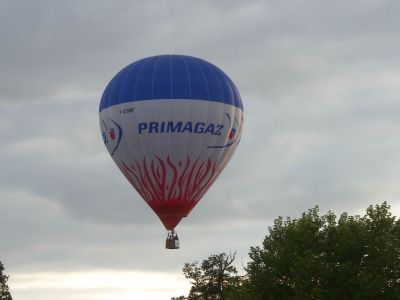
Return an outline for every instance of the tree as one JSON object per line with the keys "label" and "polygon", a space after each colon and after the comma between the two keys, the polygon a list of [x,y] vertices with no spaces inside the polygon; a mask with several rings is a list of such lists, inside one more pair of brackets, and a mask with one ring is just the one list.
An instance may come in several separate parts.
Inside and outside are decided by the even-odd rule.
{"label": "tree", "polygon": [[232,254],[221,253],[217,255],[212,255],[207,259],[202,262],[201,266],[198,266],[198,262],[186,263],[185,264],[182,270],[186,278],[191,280],[192,287],[187,298],[183,296],[176,298],[172,298],[172,300],[218,300],[227,299],[226,295],[230,293],[232,289],[236,289],[241,285],[242,277],[238,275],[236,268],[232,265],[235,259],[236,253]]}
{"label": "tree", "polygon": [[261,247],[251,247],[249,255],[251,259],[247,267],[247,280],[248,294],[252,294],[254,299],[399,299],[400,291],[400,221],[391,216],[389,205],[385,201],[383,204],[369,207],[365,216],[350,216],[344,212],[338,219],[334,213],[330,212],[320,217],[318,207],[311,209],[299,219],[292,219],[288,218],[284,221],[282,216],[275,220],[273,226],[268,228],[268,233]]}
{"label": "tree", "polygon": [[389,206],[385,201],[382,205],[370,206],[363,217],[353,216],[343,213],[339,218],[331,212],[321,216],[318,207],[309,210],[297,219],[279,217],[274,221],[274,225],[270,227],[261,247],[250,247],[250,261],[245,269],[246,276],[238,276],[235,268],[231,266],[235,256],[223,254],[209,256],[199,268],[197,263],[185,264],[183,271],[186,277],[192,280],[192,287],[188,297],[172,298],[176,300],[264,300],[287,299],[341,299],[345,300],[400,299],[400,220],[391,215]]}
{"label": "tree", "polygon": [[10,294],[8,285],[7,284],[7,283],[9,276],[3,274],[4,269],[5,270],[3,265],[0,261],[0,299],[3,300],[12,300],[11,294]]}

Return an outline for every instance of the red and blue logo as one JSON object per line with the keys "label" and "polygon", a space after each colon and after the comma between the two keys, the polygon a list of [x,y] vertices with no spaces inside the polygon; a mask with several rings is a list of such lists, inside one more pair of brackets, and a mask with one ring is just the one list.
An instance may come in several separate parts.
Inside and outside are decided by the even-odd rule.
{"label": "red and blue logo", "polygon": [[117,150],[121,141],[122,137],[122,129],[120,125],[114,121],[110,119],[107,126],[107,124],[102,118],[102,135],[104,143],[109,151],[112,157]]}
{"label": "red and blue logo", "polygon": [[226,144],[220,145],[207,146],[207,148],[224,148],[228,147],[232,145],[237,141],[238,135],[238,131],[240,130],[240,126],[241,122],[239,122],[236,118],[232,120],[231,116],[227,113],[225,113],[226,121],[228,126],[226,126],[227,130],[227,134],[228,140]]}

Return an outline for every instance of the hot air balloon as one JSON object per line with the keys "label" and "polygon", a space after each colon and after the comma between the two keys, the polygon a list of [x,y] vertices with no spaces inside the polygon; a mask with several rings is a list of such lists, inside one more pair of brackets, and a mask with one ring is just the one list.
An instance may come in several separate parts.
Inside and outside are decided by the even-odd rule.
{"label": "hot air balloon", "polygon": [[179,248],[179,241],[174,229],[183,217],[187,217],[192,210],[218,177],[233,155],[240,140],[243,123],[243,106],[239,92],[232,80],[219,68],[203,59],[184,55],[160,55],[141,59],[127,66],[117,73],[107,86],[101,98],[99,112],[101,132],[105,146],[114,161],[126,178],[157,215],[168,231],[166,248],[173,249]]}

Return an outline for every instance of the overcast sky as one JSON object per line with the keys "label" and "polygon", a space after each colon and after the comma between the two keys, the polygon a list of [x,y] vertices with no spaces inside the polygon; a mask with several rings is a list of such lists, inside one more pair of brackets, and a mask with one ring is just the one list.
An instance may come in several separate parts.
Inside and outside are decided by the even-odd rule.
{"label": "overcast sky", "polygon": [[[181,271],[184,262],[200,261],[219,252],[238,251],[238,266],[247,261],[249,247],[260,245],[274,219],[279,216],[297,217],[309,208],[319,205],[321,212],[363,214],[369,205],[388,201],[395,215],[400,215],[400,58],[400,2],[379,0],[339,1],[128,1],[36,1],[0,0],[0,260],[5,264],[13,297],[17,300],[38,300],[167,299],[188,293],[189,286]],[[224,172],[187,219],[183,220],[177,228],[182,243],[179,251],[164,250],[165,230],[158,219],[124,178],[109,156],[102,142],[98,121],[98,104],[106,84],[124,66],[140,58],[158,54],[184,54],[200,57],[217,65],[229,75],[239,88],[245,108],[245,125],[241,142],[235,155]]]}

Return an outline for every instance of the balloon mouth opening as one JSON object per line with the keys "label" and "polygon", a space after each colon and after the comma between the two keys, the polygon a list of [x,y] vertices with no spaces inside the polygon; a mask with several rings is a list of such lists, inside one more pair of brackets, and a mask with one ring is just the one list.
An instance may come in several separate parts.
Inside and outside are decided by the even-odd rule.
{"label": "balloon mouth opening", "polygon": [[194,207],[198,203],[193,201],[191,202],[185,202],[173,200],[166,200],[162,202],[160,201],[153,201],[148,204],[157,215],[167,230],[173,230],[179,223],[183,217],[187,217],[190,212]]}

